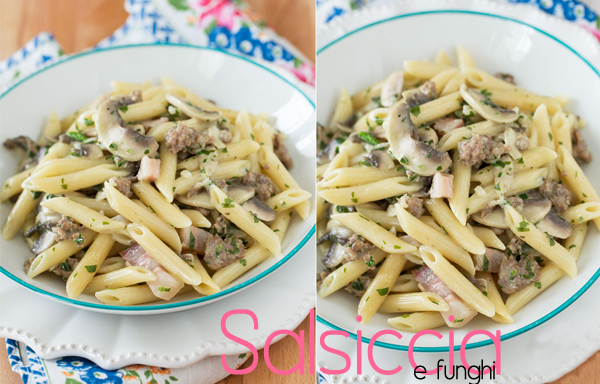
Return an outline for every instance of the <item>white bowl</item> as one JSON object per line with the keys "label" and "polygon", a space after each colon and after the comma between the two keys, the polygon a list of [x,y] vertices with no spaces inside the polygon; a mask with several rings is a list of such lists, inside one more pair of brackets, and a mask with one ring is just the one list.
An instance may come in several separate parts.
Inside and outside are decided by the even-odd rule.
{"label": "white bowl", "polygon": [[[51,110],[55,109],[59,116],[64,116],[96,98],[101,92],[110,91],[110,81],[114,79],[131,82],[151,81],[157,83],[162,76],[166,76],[202,96],[230,109],[246,109],[253,113],[267,112],[276,119],[276,127],[288,135],[286,142],[295,163],[292,173],[302,188],[310,191],[314,189],[314,168],[313,163],[315,143],[314,132],[315,111],[312,94],[307,94],[291,81],[269,69],[242,57],[213,49],[181,45],[136,45],[88,52],[73,56],[24,80],[0,96],[0,141],[19,135],[27,135],[37,139]],[[125,314],[154,314],[188,309],[204,305],[240,291],[272,273],[297,253],[314,233],[314,213],[305,222],[294,216],[282,246],[282,256],[265,261],[226,287],[219,294],[198,298],[193,292],[179,296],[168,302],[159,302],[127,307],[103,305],[93,295],[83,294],[74,300],[66,297],[65,284],[59,277],[47,273],[30,280],[24,273],[23,262],[31,255],[21,234],[11,241],[0,240],[0,272],[27,288],[60,302],[98,311]],[[0,176],[3,180],[12,175],[18,163],[18,156],[3,149],[0,158]],[[8,203],[1,205],[0,217],[3,224],[12,206]]]}
{"label": "white bowl", "polygon": [[[352,94],[384,78],[393,71],[402,69],[404,60],[433,60],[438,50],[445,50],[453,58],[456,45],[461,45],[472,54],[478,67],[490,73],[507,72],[514,75],[518,85],[542,95],[567,95],[571,100],[565,108],[585,118],[589,123],[583,134],[595,156],[593,162],[582,167],[596,189],[600,191],[600,113],[600,73],[574,49],[550,34],[517,19],[559,27],[579,41],[591,44],[586,51],[600,69],[599,45],[579,27],[555,20],[528,7],[496,6],[492,2],[470,1],[408,1],[395,6],[367,8],[340,19],[319,33],[318,70],[318,122],[328,124],[341,88],[345,87]],[[480,315],[464,327],[454,330],[456,350],[467,333],[474,330],[501,331],[503,341],[516,336],[541,324],[557,314],[577,299],[600,275],[600,258],[596,257],[600,244],[600,234],[592,222],[578,263],[579,275],[574,279],[565,278],[552,285],[515,315],[513,324],[500,324]],[[317,302],[318,321],[332,328],[345,330],[355,339],[357,330],[361,330],[366,343],[378,331],[390,328],[386,320],[391,316],[377,313],[366,326],[356,322],[358,300],[346,292],[338,292]],[[448,352],[449,328],[442,327],[437,329],[444,337],[439,340],[435,337],[420,337],[414,350],[420,352]],[[376,344],[382,347],[406,351],[413,335],[408,333],[401,339],[387,335],[379,338]],[[483,335],[471,338],[466,349],[490,344],[491,340]],[[324,269],[317,255],[319,269]]]}

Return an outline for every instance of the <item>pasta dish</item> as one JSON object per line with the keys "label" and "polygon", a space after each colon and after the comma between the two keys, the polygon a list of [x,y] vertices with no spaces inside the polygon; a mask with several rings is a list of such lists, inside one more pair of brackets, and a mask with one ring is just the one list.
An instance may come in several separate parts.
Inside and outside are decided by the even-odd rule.
{"label": "pasta dish", "polygon": [[545,97],[521,88],[510,73],[491,75],[477,68],[470,54],[458,46],[456,66],[443,51],[432,61],[405,61],[403,70],[394,72],[383,80],[353,95],[342,89],[331,122],[317,127],[319,154],[317,159],[318,225],[318,244],[324,268],[317,278],[318,294],[324,298],[339,290],[345,290],[359,298],[358,311],[364,325],[377,312],[389,314],[388,325],[403,331],[414,332],[446,325],[452,328],[462,327],[479,314],[501,323],[512,323],[514,314],[552,284],[566,275],[577,277],[577,262],[591,221],[600,229],[600,199],[581,168],[592,156],[580,130],[586,125],[584,119],[564,109],[566,96]]}
{"label": "pasta dish", "polygon": [[97,100],[60,120],[53,111],[38,142],[22,135],[3,143],[7,149],[22,150],[23,159],[16,173],[2,184],[0,200],[15,203],[2,230],[2,239],[9,240],[22,233],[33,255],[24,262],[27,275],[31,279],[45,272],[52,272],[66,280],[66,293],[72,299],[84,292],[93,295],[104,304],[131,305],[171,299],[180,293],[195,290],[201,295],[215,294],[271,255],[279,256],[286,231],[295,212],[303,221],[311,214],[310,193],[302,189],[288,171],[294,162],[284,143],[284,134],[272,127],[267,114],[254,115],[247,112],[224,109],[163,77],[160,86],[112,81],[113,92],[100,95]]}

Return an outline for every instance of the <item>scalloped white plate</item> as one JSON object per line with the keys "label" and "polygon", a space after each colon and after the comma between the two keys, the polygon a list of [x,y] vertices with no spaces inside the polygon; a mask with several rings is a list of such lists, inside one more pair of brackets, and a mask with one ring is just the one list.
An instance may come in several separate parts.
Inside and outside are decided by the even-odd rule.
{"label": "scalloped white plate", "polygon": [[[399,2],[395,5],[381,6],[369,6],[333,21],[331,25],[320,30],[318,36],[318,122],[328,122],[341,87],[345,86],[351,94],[372,84],[401,67],[404,59],[432,59],[440,48],[453,56],[456,44],[465,47],[473,56],[477,65],[488,72],[508,72],[514,75],[518,85],[544,95],[567,95],[570,99],[567,109],[585,118],[589,124],[583,133],[594,154],[600,153],[600,117],[598,110],[600,95],[600,73],[590,63],[600,69],[600,44],[587,32],[577,26],[547,15],[529,6],[519,6],[476,0],[423,0]],[[549,288],[514,316],[515,322],[507,325],[496,323],[481,316],[462,328],[454,330],[456,342],[460,342],[468,332],[476,329],[501,330],[504,340],[517,336],[545,322],[573,303],[600,275],[600,260],[594,253],[600,246],[600,233],[592,224],[578,264],[579,274],[575,279],[562,279]],[[389,327],[386,320],[389,316],[377,313],[367,326],[355,322],[357,300],[344,292],[338,292],[325,299],[318,299],[318,320],[331,328],[345,330],[355,339],[357,330],[361,329],[366,343],[378,331]],[[419,339],[414,351],[425,352],[448,351],[448,328],[439,328],[439,332],[445,337],[441,340],[431,337]],[[399,340],[389,334],[379,338],[376,345],[386,348],[407,351],[411,334]],[[597,170],[600,166],[600,156],[596,155],[592,163],[583,167],[595,188],[600,191],[600,180]],[[488,345],[491,340],[477,335],[470,340],[467,349]]]}
{"label": "scalloped white plate", "polygon": [[234,315],[227,320],[227,328],[231,333],[248,341],[258,349],[263,348],[267,337],[277,329],[294,330],[308,314],[315,304],[314,285],[314,265],[306,260],[312,260],[315,243],[313,236],[303,250],[277,271],[249,289],[213,304],[209,307],[197,308],[182,312],[148,316],[127,316],[99,313],[64,305],[59,305],[21,287],[4,276],[0,276],[0,337],[16,339],[25,343],[43,358],[50,359],[68,356],[78,356],[87,358],[105,369],[117,369],[130,364],[141,364],[177,368],[192,364],[208,356],[224,354],[229,355],[248,352],[244,347],[226,338],[221,331],[221,319],[226,312],[235,309],[249,309],[257,315],[259,329],[254,331],[251,318],[245,315]]}
{"label": "scalloped white plate", "polygon": [[[502,373],[492,380],[487,377],[480,382],[485,384],[514,383],[540,384],[553,382],[574,369],[600,349],[600,308],[597,304],[597,298],[600,293],[600,282],[596,282],[586,293],[570,307],[543,325],[514,339],[502,342],[501,351]],[[361,375],[356,375],[356,364],[345,374],[327,376],[327,384],[353,383],[358,384],[417,384],[446,383],[450,384],[463,383],[460,379],[444,380],[443,373],[438,381],[436,375],[429,376],[424,380],[416,380],[406,352],[374,347],[374,360],[382,369],[391,370],[401,365],[404,369],[394,376],[381,375],[371,368],[366,357],[367,345],[363,343],[363,369]],[[466,351],[467,362],[476,365],[482,360],[488,365],[497,359],[494,348],[489,346]],[[339,337],[329,337],[326,344],[332,348],[344,351],[349,354],[353,363],[357,361],[356,354],[356,341]],[[324,367],[330,369],[343,369],[344,360],[318,347],[317,371]],[[448,363],[448,352],[442,353],[415,353],[414,358],[416,363],[430,370],[436,366],[438,360],[443,359]],[[317,326],[317,336],[329,329],[320,322]],[[455,364],[461,364],[459,352],[454,352]],[[471,380],[472,384],[478,380]]]}
{"label": "scalloped white plate", "polygon": [[[275,126],[288,135],[287,143],[295,163],[292,174],[303,188],[310,191],[314,189],[314,168],[311,161],[314,157],[315,139],[309,132],[314,132],[315,109],[312,101],[314,90],[308,87],[299,88],[299,82],[286,79],[272,70],[243,57],[209,48],[183,45],[145,44],[116,47],[81,53],[37,72],[17,84],[0,96],[0,141],[18,135],[38,137],[51,110],[55,109],[60,117],[70,113],[95,98],[102,92],[109,91],[112,79],[132,82],[159,81],[160,77],[165,76],[224,107],[239,110],[246,109],[253,113],[267,112],[274,118]],[[294,216],[283,244],[281,257],[268,260],[252,269],[215,295],[200,297],[194,292],[178,296],[168,302],[161,301],[138,306],[122,307],[102,304],[93,295],[83,294],[76,299],[66,297],[64,281],[48,272],[30,280],[24,273],[23,262],[31,255],[21,235],[10,241],[0,240],[0,272],[29,289],[59,302],[101,312],[139,315],[171,312],[193,308],[213,302],[240,291],[262,279],[290,260],[314,234],[314,211],[305,222]],[[2,150],[0,157],[0,177],[3,181],[13,173],[19,159],[10,151]],[[0,222],[4,223],[12,205],[5,203],[0,206]]]}

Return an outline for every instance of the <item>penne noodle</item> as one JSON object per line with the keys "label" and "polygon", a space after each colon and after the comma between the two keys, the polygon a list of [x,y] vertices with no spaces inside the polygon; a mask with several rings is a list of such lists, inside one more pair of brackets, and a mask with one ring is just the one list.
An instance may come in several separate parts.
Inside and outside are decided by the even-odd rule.
{"label": "penne noodle", "polygon": [[398,254],[388,254],[372,282],[369,285],[362,297],[358,307],[358,313],[362,318],[361,324],[367,324],[375,313],[384,302],[390,291],[393,284],[401,272],[406,262],[406,258]]}
{"label": "penne noodle", "polygon": [[572,278],[577,277],[577,267],[571,254],[561,245],[557,242],[551,239],[534,225],[530,223],[510,205],[505,205],[504,209],[506,220],[512,232],[521,239],[533,248],[549,259],[562,269]]}
{"label": "penne noodle", "polygon": [[276,234],[272,230],[237,203],[228,197],[227,194],[220,189],[215,185],[211,185],[210,190],[211,200],[215,208],[224,216],[266,248],[272,253],[278,257],[281,253],[281,247],[280,242]]}
{"label": "penne noodle", "polygon": [[339,222],[343,225],[351,229],[356,233],[365,238],[382,250],[387,253],[398,254],[413,252],[417,250],[414,246],[407,243],[401,240],[391,233],[359,213],[353,212],[355,213],[347,213],[331,215],[331,219]]}
{"label": "penne noodle", "polygon": [[458,245],[447,235],[438,232],[410,214],[398,202],[395,206],[398,219],[405,233],[420,243],[434,248],[443,254],[446,258],[460,266],[464,269],[471,275],[475,275],[475,270],[473,262],[468,252],[463,249]]}
{"label": "penne noodle", "polygon": [[124,268],[94,277],[87,286],[86,291],[90,293],[95,293],[107,289],[113,289],[131,286],[141,283],[151,282],[156,280],[156,275],[148,269],[137,266],[130,266]]}
{"label": "penne noodle", "polygon": [[48,199],[44,199],[41,203],[42,206],[60,214],[71,217],[75,221],[99,233],[110,233],[118,231],[125,228],[125,225],[121,222],[113,220],[84,205],[77,202],[66,197],[55,197]]}
{"label": "penne noodle", "polygon": [[167,201],[164,196],[147,182],[143,181],[132,184],[131,189],[143,203],[149,207],[161,218],[172,225],[177,228],[185,228],[192,225],[191,219],[178,208]]}
{"label": "penne noodle", "polygon": [[424,186],[420,183],[409,182],[407,177],[396,177],[394,178],[357,186],[335,189],[326,189],[319,192],[320,196],[332,204],[347,206],[366,203],[417,191]]}
{"label": "penne noodle", "polygon": [[494,316],[495,312],[495,307],[491,300],[487,297],[478,289],[463,275],[442,256],[436,249],[422,246],[420,252],[424,262],[451,290],[468,304],[480,313],[488,317]]}
{"label": "penne noodle", "polygon": [[186,284],[193,285],[199,285],[202,281],[200,275],[186,264],[183,260],[144,225],[136,224],[129,224],[127,229],[133,239],[156,261],[175,277]]}
{"label": "penne noodle", "polygon": [[427,330],[437,328],[446,324],[442,316],[439,312],[417,312],[401,315],[387,320],[389,325],[403,332],[416,333],[423,330]]}
{"label": "penne noodle", "polygon": [[[592,186],[590,182],[570,153],[564,147],[560,147],[558,150],[557,166],[563,179],[569,187],[575,194],[581,203],[590,202],[600,202],[600,197],[597,192]],[[600,218],[595,218],[594,221],[598,229],[600,229]]]}
{"label": "penne noodle", "polygon": [[108,201],[113,209],[133,223],[146,226],[149,230],[170,246],[177,252],[181,252],[181,242],[179,236],[174,228],[160,218],[149,210],[145,209],[141,209],[138,205],[115,189],[110,183],[104,183],[104,189]]}
{"label": "penne noodle", "polygon": [[73,255],[91,244],[98,234],[90,230],[86,229],[81,233],[78,241],[65,240],[58,243],[47,249],[35,257],[27,274],[30,279],[46,271],[56,265],[61,263]]}
{"label": "penne noodle", "polygon": [[378,312],[385,313],[418,312],[434,311],[435,312],[444,312],[449,310],[450,308],[447,302],[437,294],[429,292],[417,292],[413,293],[405,293],[389,295],[384,301],[380,307]]}

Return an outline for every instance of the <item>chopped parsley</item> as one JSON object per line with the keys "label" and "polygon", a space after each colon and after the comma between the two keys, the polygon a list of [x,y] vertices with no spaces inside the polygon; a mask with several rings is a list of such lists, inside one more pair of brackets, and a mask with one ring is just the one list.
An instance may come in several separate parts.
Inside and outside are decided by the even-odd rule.
{"label": "chopped parsley", "polygon": [[163,286],[159,286],[158,289],[159,292],[170,292],[171,288],[168,288]]}
{"label": "chopped parsley", "polygon": [[88,137],[79,132],[70,131],[72,132],[68,132],[68,136],[74,140],[81,142],[87,141]]}
{"label": "chopped parsley", "polygon": [[246,267],[247,265],[246,259],[240,259],[239,261],[242,266]]}
{"label": "chopped parsley", "polygon": [[192,232],[190,230],[189,237],[189,249],[191,249],[191,250],[195,249],[196,241],[196,240]]}
{"label": "chopped parsley", "polygon": [[483,260],[483,272],[488,272],[489,268],[489,260],[485,254],[484,253]]}
{"label": "chopped parsley", "polygon": [[85,266],[85,270],[86,269],[88,273],[92,273],[96,272],[97,268],[97,265],[87,265],[89,266]]}
{"label": "chopped parsley", "polygon": [[354,289],[358,291],[363,291],[364,289],[364,287],[360,279],[356,279],[356,281],[353,281],[352,284],[352,289]]}
{"label": "chopped parsley", "polygon": [[389,287],[384,287],[386,288],[377,289],[377,293],[378,292],[380,296],[384,296],[388,294],[389,290]]}
{"label": "chopped parsley", "polygon": [[221,204],[223,208],[233,208],[234,206],[234,202],[233,200],[229,198],[225,198],[224,203]]}
{"label": "chopped parsley", "polygon": [[530,228],[528,228],[529,223],[528,222],[523,220],[523,221],[520,222],[518,227],[516,228],[518,232],[529,232],[530,230]]}
{"label": "chopped parsley", "polygon": [[40,191],[33,191],[31,192],[32,196],[32,199],[35,200],[39,198],[42,194],[42,192]]}
{"label": "chopped parsley", "polygon": [[123,105],[125,106],[121,106],[117,108],[122,112],[126,112],[128,111],[128,107],[127,105]]}
{"label": "chopped parsley", "polygon": [[74,240],[75,243],[79,245],[81,245],[84,241],[83,237],[82,237],[81,233],[80,233],[78,238]]}
{"label": "chopped parsley", "polygon": [[538,289],[541,289],[542,287],[542,283],[538,281],[539,282],[534,282],[534,287]]}
{"label": "chopped parsley", "polygon": [[94,125],[94,121],[90,119],[86,118],[84,120],[85,125],[88,126]]}
{"label": "chopped parsley", "polygon": [[379,142],[374,136],[367,132],[362,131],[358,133],[359,138],[365,142],[369,144],[374,146],[379,144]]}
{"label": "chopped parsley", "polygon": [[375,263],[371,254],[370,259],[370,260],[365,262],[365,264],[369,267],[374,267],[375,265]]}
{"label": "chopped parsley", "polygon": [[413,116],[417,117],[419,116],[421,111],[420,110],[420,106],[418,105],[411,108],[410,109],[410,114],[415,115]]}

